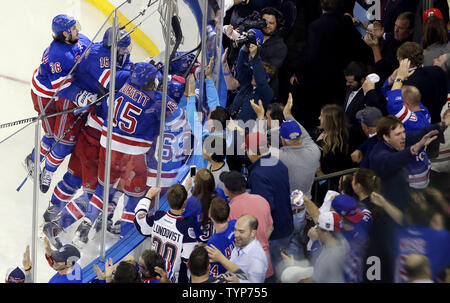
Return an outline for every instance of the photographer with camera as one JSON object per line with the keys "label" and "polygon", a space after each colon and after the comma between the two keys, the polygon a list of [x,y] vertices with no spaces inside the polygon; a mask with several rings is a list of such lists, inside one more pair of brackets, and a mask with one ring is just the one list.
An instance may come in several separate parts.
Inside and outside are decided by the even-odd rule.
{"label": "photographer with camera", "polygon": [[[260,50],[260,54],[262,61],[267,63],[274,67],[276,71],[275,76],[271,80],[270,85],[274,93],[274,97],[276,97],[278,93],[278,78],[276,74],[281,67],[287,55],[288,50],[281,35],[281,31],[284,27],[284,18],[282,13],[277,9],[273,7],[265,7],[259,12],[255,11],[250,15],[246,17],[237,25],[233,35],[232,31],[233,27],[229,25],[225,31],[227,36],[234,41],[235,46],[239,47],[239,43],[238,41],[246,36],[252,28],[260,30],[263,34],[263,39]],[[230,57],[232,63],[235,57],[232,53]],[[241,33],[241,36],[236,39],[236,34]]]}
{"label": "photographer with camera", "polygon": [[236,69],[236,77],[240,84],[239,89],[230,107],[230,112],[234,120],[242,120],[244,123],[249,120],[256,120],[256,115],[250,103],[250,99],[261,100],[265,110],[273,97],[273,91],[269,85],[269,81],[275,75],[275,69],[269,65],[263,62],[259,54],[264,37],[261,31],[257,29],[251,29],[235,42],[242,46],[239,53]]}

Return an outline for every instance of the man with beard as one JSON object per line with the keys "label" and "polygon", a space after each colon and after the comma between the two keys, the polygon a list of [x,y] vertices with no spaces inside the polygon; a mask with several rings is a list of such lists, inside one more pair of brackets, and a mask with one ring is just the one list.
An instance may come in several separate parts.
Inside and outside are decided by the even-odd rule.
{"label": "man with beard", "polygon": [[[53,41],[43,54],[40,66],[34,71],[31,88],[31,94],[35,110],[41,115],[46,115],[85,105],[96,100],[96,95],[79,88],[73,82],[73,77],[69,74],[75,64],[90,43],[87,37],[79,33],[80,27],[77,21],[72,17],[65,15],[57,15],[52,22]],[[64,133],[68,128],[73,127],[60,141],[47,157],[44,170],[41,175],[40,187],[43,194],[48,191],[53,174],[67,155],[71,153],[75,146],[78,135],[86,121],[84,117],[75,123],[76,117],[73,112],[48,119],[44,119],[42,123],[45,134],[41,141],[40,156],[40,161],[54,144]],[[34,149],[31,154],[26,157],[25,162],[29,171],[34,170]]]}
{"label": "man with beard", "polygon": [[[262,32],[264,36],[263,43],[261,47],[260,54],[262,61],[267,63],[276,68],[277,75],[287,55],[288,50],[286,45],[284,42],[280,32],[283,28],[284,20],[282,13],[273,7],[267,7],[260,11],[261,16],[266,22],[266,27],[262,28]],[[274,97],[278,96],[278,78],[276,74],[270,84],[270,85],[274,92]]]}

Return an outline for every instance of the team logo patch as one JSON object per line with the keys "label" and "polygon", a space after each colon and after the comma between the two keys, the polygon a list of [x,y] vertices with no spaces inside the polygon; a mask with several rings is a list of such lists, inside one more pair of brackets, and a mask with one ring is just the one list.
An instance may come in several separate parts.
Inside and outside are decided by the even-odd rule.
{"label": "team logo patch", "polygon": [[191,228],[188,228],[188,233],[189,237],[193,238],[194,240],[196,237],[196,235],[194,230],[193,227],[189,227]]}
{"label": "team logo patch", "polygon": [[413,113],[412,113],[409,119],[410,121],[417,122],[417,116]]}
{"label": "team logo patch", "polygon": [[138,219],[141,220],[146,217],[146,214],[142,212],[138,215]]}
{"label": "team logo patch", "polygon": [[419,158],[422,162],[425,158],[425,152],[421,152],[419,155]]}

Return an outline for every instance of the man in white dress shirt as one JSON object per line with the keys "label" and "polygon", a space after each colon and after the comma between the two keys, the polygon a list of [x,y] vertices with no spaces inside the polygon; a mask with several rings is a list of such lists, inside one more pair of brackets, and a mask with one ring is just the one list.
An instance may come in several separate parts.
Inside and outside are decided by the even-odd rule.
{"label": "man in white dress shirt", "polygon": [[267,257],[260,243],[256,238],[256,233],[258,225],[257,219],[253,216],[249,214],[245,214],[238,218],[235,225],[235,247],[232,252],[229,261],[215,246],[211,245],[206,247],[210,258],[210,262],[220,262],[229,272],[233,272],[240,267],[249,280],[240,280],[239,282],[262,283],[264,282],[268,265]]}

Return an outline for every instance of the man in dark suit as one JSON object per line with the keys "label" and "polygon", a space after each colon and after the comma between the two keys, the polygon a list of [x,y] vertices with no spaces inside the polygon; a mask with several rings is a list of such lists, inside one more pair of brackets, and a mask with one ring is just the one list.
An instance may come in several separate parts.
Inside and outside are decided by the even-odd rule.
{"label": "man in dark suit", "polygon": [[[351,19],[339,12],[340,4],[339,0],[320,0],[323,13],[321,17],[310,24],[308,30],[307,41],[299,63],[294,73],[291,77],[291,85],[298,84],[300,92],[299,104],[294,104],[294,116],[307,129],[317,126],[317,118],[323,105],[332,103],[343,104],[345,96],[345,81],[343,73],[344,68],[353,60],[361,61],[366,64],[373,62],[373,56],[371,50],[363,41],[360,34],[354,26]],[[322,86],[326,82],[326,89]]]}
{"label": "man in dark suit", "polygon": [[367,70],[366,66],[360,62],[352,61],[346,68],[344,72],[347,88],[344,105],[344,111],[348,122],[350,138],[349,139],[349,144],[350,150],[356,149],[366,138],[366,136],[360,126],[360,122],[356,114],[368,106],[376,107],[382,110],[384,101],[380,99],[380,94],[375,89],[375,84],[372,82],[366,83]]}

